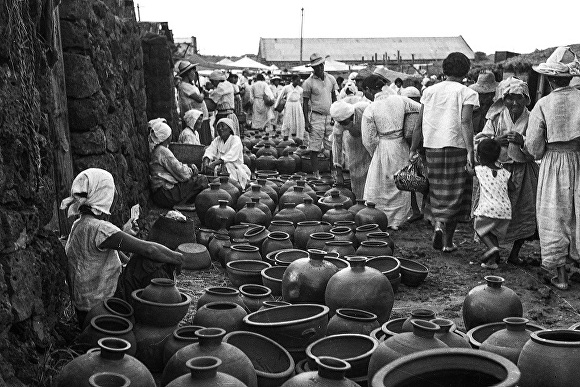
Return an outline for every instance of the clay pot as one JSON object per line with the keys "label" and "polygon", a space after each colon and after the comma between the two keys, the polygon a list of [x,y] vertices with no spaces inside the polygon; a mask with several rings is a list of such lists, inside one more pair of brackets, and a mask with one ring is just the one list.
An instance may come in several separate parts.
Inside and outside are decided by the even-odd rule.
{"label": "clay pot", "polygon": [[255,207],[255,202],[248,202],[245,207],[238,211],[235,215],[235,223],[239,224],[242,223],[251,223],[261,225],[268,225],[268,220],[267,215],[262,211]]}
{"label": "clay pot", "polygon": [[231,287],[219,286],[214,287],[209,287],[204,290],[204,294],[199,298],[196,305],[196,309],[198,309],[202,306],[211,302],[232,302],[237,304],[245,308],[245,305],[241,298],[239,290]]}
{"label": "clay pot", "polygon": [[135,357],[145,365],[151,372],[155,373],[162,372],[165,364],[163,360],[163,353],[166,340],[171,336],[178,325],[162,327],[152,326],[136,323],[133,330],[136,342],[136,350]]}
{"label": "clay pot", "polygon": [[113,297],[105,299],[91,309],[86,316],[84,321],[83,330],[88,326],[94,317],[104,315],[113,315],[122,317],[127,319],[132,323],[134,323],[133,308],[131,305],[122,299]]}
{"label": "clay pot", "polygon": [[230,207],[233,207],[233,200],[230,194],[226,191],[220,188],[221,184],[219,183],[210,183],[210,188],[205,189],[196,196],[195,201],[196,211],[199,218],[201,224],[205,226],[206,216],[207,211],[214,205],[219,205],[219,200],[227,200]]}
{"label": "clay pot", "polygon": [[315,359],[318,371],[309,371],[300,373],[295,376],[282,385],[282,387],[355,387],[360,385],[353,381],[345,377],[345,375],[351,368],[350,364],[343,360],[337,358],[324,356]]}
{"label": "clay pot", "polygon": [[284,266],[275,266],[263,269],[261,272],[262,280],[262,284],[270,290],[272,296],[277,297],[282,296],[282,280],[286,267]]}
{"label": "clay pot", "polygon": [[428,267],[420,263],[410,259],[403,258],[399,258],[401,271],[401,282],[406,285],[411,287],[415,287],[420,285],[425,279],[428,275],[429,269]]}
{"label": "clay pot", "polygon": [[294,174],[287,178],[280,188],[279,193],[281,197],[289,188],[297,185],[297,181],[302,179],[302,177],[298,175]]}
{"label": "clay pot", "polygon": [[448,348],[446,344],[434,337],[435,333],[440,329],[437,325],[431,322],[422,320],[412,320],[413,332],[404,332],[391,337],[387,339],[381,344],[380,344],[371,357],[368,369],[368,380],[371,381],[376,373],[384,366],[406,355],[430,349],[443,348]]}
{"label": "clay pot", "polygon": [[125,352],[133,357],[136,352],[136,343],[134,334],[132,330],[134,325],[128,320],[122,317],[113,315],[100,315],[92,318],[89,324],[80,334],[75,340],[84,351],[97,346],[99,339],[107,337],[113,337],[123,339],[129,342],[131,346]]}
{"label": "clay pot", "polygon": [[160,215],[151,227],[148,237],[148,241],[154,241],[163,245],[172,250],[175,250],[181,243],[195,243],[196,239],[194,223],[192,219],[181,220],[172,219],[162,215]]}
{"label": "clay pot", "polygon": [[413,332],[413,326],[411,322],[413,320],[419,320],[430,321],[435,319],[435,313],[433,310],[421,308],[411,310],[410,316],[403,322],[403,324],[401,328],[401,332]]}
{"label": "clay pot", "polygon": [[262,261],[252,260],[238,260],[236,261],[232,261],[226,264],[226,270],[228,277],[234,286],[238,287],[244,284],[261,284],[261,270],[267,267],[272,267],[267,263]]}
{"label": "clay pot", "polygon": [[529,321],[528,319],[517,317],[510,317],[502,319],[505,324],[505,328],[490,335],[482,344],[479,349],[495,353],[504,357],[517,364],[520,353],[523,347],[529,339],[532,332],[526,329],[526,325]]}
{"label": "clay pot", "polygon": [[322,176],[321,179],[315,179],[309,180],[309,185],[316,191],[322,191],[322,194],[331,189],[332,179],[322,179]]}
{"label": "clay pot", "polygon": [[303,212],[297,209],[295,203],[288,202],[284,204],[284,208],[275,215],[274,214],[273,220],[284,220],[291,221],[295,227],[299,222],[307,221]]}
{"label": "clay pot", "polygon": [[125,376],[121,374],[109,372],[99,372],[91,375],[88,381],[88,385],[92,387],[129,387],[131,383],[130,379]]}
{"label": "clay pot", "polygon": [[[503,321],[501,322],[490,323],[478,326],[469,330],[466,334],[466,338],[469,342],[472,348],[479,349],[483,342],[490,336],[494,333],[505,328],[505,324]],[[547,329],[546,328],[536,324],[530,323],[526,323],[526,329],[530,331],[534,332]]]}
{"label": "clay pot", "polygon": [[205,328],[201,326],[189,325],[176,328],[173,332],[167,339],[164,344],[163,349],[163,361],[164,367],[171,357],[180,349],[190,344],[197,343],[198,339],[194,332],[200,329]]}
{"label": "clay pot", "polygon": [[306,193],[304,192],[304,188],[299,186],[295,186],[288,190],[280,197],[278,205],[280,209],[285,208],[285,203],[293,203],[296,205],[303,204],[306,199],[311,197]]}
{"label": "clay pot", "polygon": [[[245,224],[240,224],[236,225],[230,226],[229,233],[231,240],[238,239],[244,239],[244,234],[249,230],[250,226],[251,225]],[[247,223],[251,223],[249,222],[244,222]]]}
{"label": "clay pot", "polygon": [[[273,156],[274,158],[278,157],[278,153],[275,147],[274,147],[270,144],[264,144],[264,147],[260,148],[256,153],[256,155],[258,158],[262,156],[269,155]],[[261,169],[276,169],[274,168],[258,168]]]}
{"label": "clay pot", "polygon": [[352,213],[354,215],[356,215],[361,209],[366,208],[365,201],[366,200],[360,199],[356,199],[356,203],[347,210]]}
{"label": "clay pot", "polygon": [[295,224],[292,221],[288,220],[272,220],[268,229],[269,232],[271,233],[275,231],[279,231],[287,233],[290,237],[290,240],[293,241],[294,239]]}
{"label": "clay pot", "polygon": [[256,184],[260,185],[261,188],[261,192],[268,194],[268,195],[272,201],[276,204],[278,203],[278,189],[277,185],[273,182],[267,180],[266,178],[261,177],[256,180]]}
{"label": "clay pot", "polygon": [[[394,361],[381,368],[372,379],[372,387],[403,386],[414,386],[419,382],[421,386],[429,387],[444,386],[490,386],[513,387],[517,385],[520,378],[520,373],[515,365],[506,359],[494,354],[470,349],[458,348],[448,348],[446,349],[433,349],[411,354]],[[371,382],[369,377],[369,387]]]}
{"label": "clay pot", "polygon": [[[350,208],[353,204],[352,200],[348,197],[341,195],[339,190],[334,189],[326,192],[325,196],[319,200],[318,204],[324,214],[329,210],[336,207],[337,204],[341,204],[341,208],[345,209],[348,213],[348,208]],[[347,220],[354,220],[354,216],[351,214],[348,216],[352,219],[344,219]],[[326,193],[330,194],[326,197]]]}
{"label": "clay pot", "polygon": [[388,243],[383,241],[378,241],[366,240],[368,241],[363,241],[357,250],[355,255],[370,257],[382,256],[387,255],[392,255],[392,250],[388,247]]}
{"label": "clay pot", "polygon": [[388,321],[381,326],[381,329],[385,336],[385,340],[390,337],[395,336],[395,335],[403,332],[402,330],[402,326],[404,322],[405,322],[407,318],[403,317],[401,318],[396,318]]}
{"label": "clay pot", "polygon": [[145,325],[160,327],[176,326],[187,313],[191,300],[191,296],[181,292],[181,300],[179,303],[169,304],[165,304],[144,300],[141,296],[143,289],[139,289],[132,292],[133,303],[135,318],[136,322]]}
{"label": "clay pot", "polygon": [[522,317],[523,313],[522,303],[516,293],[508,287],[502,286],[505,280],[501,277],[495,276],[485,276],[486,284],[477,286],[470,291],[464,300],[462,311],[464,324],[467,330],[477,326],[492,322],[499,322],[508,317]]}
{"label": "clay pot", "polygon": [[[338,226],[334,225],[336,226],[330,229],[330,233],[334,235],[335,237],[334,241],[348,241],[352,242],[354,248],[354,246],[359,243],[358,242],[354,233],[349,227],[343,226]],[[337,221],[339,222],[334,222],[336,223],[334,224],[339,223],[343,221]],[[353,254],[348,254],[351,255]]]}
{"label": "clay pot", "polygon": [[160,385],[163,387],[169,384],[173,380],[180,376],[188,373],[186,362],[190,359],[202,356],[214,356],[218,358],[222,361],[218,368],[218,372],[223,372],[235,377],[249,387],[257,387],[257,382],[256,373],[250,360],[241,350],[227,343],[221,342],[226,333],[223,329],[217,328],[207,328],[196,331],[199,342],[188,345],[179,350],[171,357],[164,370]]}
{"label": "clay pot", "polygon": [[[325,294],[325,304],[331,309],[331,316],[338,308],[358,308],[376,314],[380,323],[388,321],[394,302],[394,296],[392,288],[389,281],[382,273],[375,269],[365,266],[366,258],[362,257],[351,257],[346,259],[350,263],[350,267],[338,271],[328,282]],[[374,297],[368,297],[371,293]]]}
{"label": "clay pot", "polygon": [[283,136],[282,141],[279,142],[276,146],[277,149],[279,154],[283,154],[283,151],[288,147],[293,147],[295,150],[297,147],[295,141],[287,136]]}
{"label": "clay pot", "polygon": [[146,288],[144,288],[142,294],[141,292],[141,297],[145,300],[158,303],[168,304],[172,304],[177,303],[181,301],[181,297],[180,293],[175,284],[175,281],[167,278],[154,278]]}
{"label": "clay pot", "polygon": [[248,240],[250,244],[257,247],[261,247],[264,241],[267,237],[269,235],[269,231],[263,226],[255,226],[255,225],[244,234],[244,238]]}
{"label": "clay pot", "polygon": [[177,251],[183,254],[183,262],[181,268],[185,270],[200,270],[207,269],[211,267],[211,258],[208,249],[204,245],[197,243],[186,243],[178,246]]}
{"label": "clay pot", "polygon": [[269,226],[271,221],[273,217],[272,213],[269,207],[265,204],[261,202],[259,197],[251,197],[251,201],[255,203],[255,207],[261,210],[266,216],[266,226]]}
{"label": "clay pot", "polygon": [[185,363],[190,372],[175,379],[166,386],[171,387],[206,387],[221,386],[242,387],[247,386],[236,378],[226,373],[218,372],[217,369],[221,366],[222,362],[219,358],[211,356],[201,356],[190,359]]}
{"label": "clay pot", "polygon": [[241,286],[240,286],[239,290],[242,295],[242,299],[245,305],[247,310],[251,313],[259,310],[265,301],[269,301],[273,300],[272,294],[271,290],[267,287],[262,285],[250,284],[246,284]]}
{"label": "clay pot", "polygon": [[257,171],[258,170],[267,170],[276,169],[277,164],[277,160],[275,156],[274,156],[270,154],[266,155],[263,155],[259,157],[257,157],[255,163]]}
{"label": "clay pot", "polygon": [[328,232],[316,232],[311,234],[306,246],[307,249],[313,249],[322,250],[326,247],[326,242],[334,240],[334,235]]}
{"label": "clay pot", "polygon": [[265,255],[271,252],[280,250],[285,249],[292,249],[293,245],[288,234],[284,232],[279,231],[275,231],[270,233],[264,241],[261,247],[261,254]]}
{"label": "clay pot", "polygon": [[440,327],[439,331],[435,334],[435,338],[439,339],[451,348],[471,348],[469,343],[465,334],[457,330],[455,324],[452,320],[440,318],[435,318],[430,321],[434,323]]}
{"label": "clay pot", "polygon": [[367,261],[366,265],[376,269],[383,273],[390,281],[395,280],[400,277],[400,262],[397,258],[390,256],[378,256],[372,258]]}
{"label": "clay pot", "polygon": [[375,203],[371,202],[366,202],[366,208],[362,209],[356,213],[355,217],[355,221],[358,226],[369,224],[378,224],[380,229],[383,231],[386,231],[388,226],[388,222],[386,214],[382,211],[375,208]]}
{"label": "clay pot", "polygon": [[303,250],[297,249],[285,249],[283,250],[279,250],[274,257],[275,265],[282,266],[286,267],[290,265],[290,264],[298,259],[304,258],[308,258],[309,256],[308,252]]}
{"label": "clay pot", "polygon": [[227,244],[231,244],[229,234],[215,233],[213,237],[208,246],[208,250],[210,254],[211,259],[214,261],[219,261],[219,253],[223,246]]}
{"label": "clay pot", "polygon": [[229,229],[234,223],[234,218],[236,214],[235,210],[232,207],[228,206],[228,200],[218,200],[219,204],[213,206],[208,209],[205,215],[205,225],[213,230],[217,230],[224,227],[221,219],[225,219],[225,228]]}
{"label": "clay pot", "polygon": [[225,174],[220,174],[218,178],[212,182],[220,182],[220,188],[224,190],[229,193],[232,198],[233,203],[236,203],[238,199],[241,194],[242,188],[236,180],[230,179],[229,173],[223,173]]}
{"label": "clay pot", "polygon": [[381,327],[375,314],[363,310],[350,308],[338,308],[335,314],[329,321],[326,334],[328,336],[347,333],[369,335],[374,330]]}
{"label": "clay pot", "polygon": [[284,173],[294,173],[296,170],[296,162],[295,158],[287,154],[277,159],[277,168],[279,172]]}
{"label": "clay pot", "polygon": [[[213,230],[206,228],[198,228],[197,231],[197,242],[207,247],[209,246],[209,242],[210,242],[214,235],[214,230]],[[195,242],[190,242],[193,243]]]}
{"label": "clay pot", "polygon": [[132,356],[128,355],[127,352],[131,345],[128,341],[122,339],[110,337],[100,339],[97,343],[98,348],[91,349],[86,353],[77,357],[72,360],[61,369],[54,382],[54,387],[71,387],[88,386],[87,381],[91,375],[100,372],[111,372],[121,374],[127,377],[133,386],[155,387],[156,384],[150,371],[142,363]]}
{"label": "clay pot", "polygon": [[343,184],[335,184],[335,186],[333,187],[324,194],[324,196],[331,196],[334,190],[338,191],[340,195],[350,199],[351,203],[349,207],[345,206],[347,209],[351,207],[355,203],[356,199],[356,197],[354,193],[348,188]]}
{"label": "clay pot", "polygon": [[208,303],[198,308],[193,320],[193,324],[208,327],[212,327],[224,329],[227,332],[229,332],[241,329],[243,317],[247,315],[246,309],[237,304],[232,302],[218,301]]}
{"label": "clay pot", "polygon": [[368,234],[374,232],[380,231],[379,225],[377,224],[365,224],[367,225],[357,226],[355,231],[355,235],[360,244],[362,242],[368,240]]}
{"label": "clay pot", "polygon": [[258,184],[252,184],[250,190],[241,195],[237,202],[237,206],[236,208],[238,211],[242,209],[246,203],[251,201],[252,197],[256,197],[260,198],[260,202],[267,205],[271,212],[273,213],[276,206],[274,202],[270,196],[266,193],[261,190],[262,186]]}
{"label": "clay pot", "polygon": [[[356,228],[356,224],[353,219],[348,221],[338,221],[334,222],[333,226],[336,227],[348,227],[353,233],[354,235]],[[358,239],[357,241],[355,236],[355,240],[358,245]]]}
{"label": "clay pot", "polygon": [[254,260],[261,261],[262,258],[258,248],[254,246],[241,244],[239,245],[231,245],[230,248],[231,252],[228,257],[224,261],[224,267],[229,262],[239,260]]}
{"label": "clay pot", "polygon": [[294,304],[296,305],[282,306],[273,308],[263,309],[248,315],[244,318],[246,329],[263,335],[273,340],[288,350],[295,360],[300,359],[305,357],[305,348],[311,343],[324,336],[328,322],[328,316],[329,308],[323,305],[315,304]]}
{"label": "clay pot", "polygon": [[296,182],[296,186],[292,187],[289,188],[288,191],[300,191],[300,188],[297,189],[296,187],[302,187],[302,189],[303,193],[307,194],[312,199],[315,204],[318,200],[318,196],[314,190],[311,186],[307,184],[305,180],[299,180]]}
{"label": "clay pot", "polygon": [[330,255],[334,253],[330,252],[332,253],[328,253],[324,260],[333,264],[340,270],[350,266],[348,262],[344,259],[336,257],[330,256]]}
{"label": "clay pot", "polygon": [[320,221],[306,221],[304,222],[300,222],[296,225],[295,234],[295,244],[297,248],[302,249],[306,249],[308,241],[310,240],[310,235],[314,233],[321,232],[323,231]]}
{"label": "clay pot", "polygon": [[315,359],[324,356],[332,356],[350,363],[351,369],[347,371],[346,376],[352,378],[362,377],[366,376],[371,355],[379,345],[378,341],[367,335],[359,334],[346,333],[324,337],[309,345],[306,350],[306,354],[311,368],[316,366]]}
{"label": "clay pot", "polygon": [[323,260],[327,252],[314,249],[308,249],[309,258],[304,258],[298,259],[293,262],[286,268],[282,281],[282,295],[284,300],[291,303],[313,303],[324,304],[326,287],[328,282],[333,275],[338,272],[336,266]]}
{"label": "clay pot", "polygon": [[518,360],[517,365],[521,372],[520,387],[537,387],[576,386],[580,377],[580,331],[561,329],[539,331],[531,333],[530,339],[523,347]]}
{"label": "clay pot", "polygon": [[375,241],[375,240],[387,242],[389,247],[393,253],[394,251],[395,245],[393,241],[388,232],[371,232],[366,234],[368,240]]}
{"label": "clay pot", "polygon": [[245,353],[252,362],[257,375],[258,386],[263,387],[274,387],[279,386],[294,375],[294,370],[295,364],[290,354],[280,345],[274,341],[262,335],[256,333],[243,331],[229,333],[224,337],[223,342],[233,345]]}
{"label": "clay pot", "polygon": [[333,224],[337,221],[346,221],[353,220],[353,215],[347,210],[343,207],[343,204],[335,204],[333,208],[327,210],[323,215],[322,220],[327,222]]}
{"label": "clay pot", "polygon": [[350,256],[355,254],[355,250],[352,242],[343,240],[338,241],[334,240],[332,241],[325,242],[324,252],[325,251],[328,253],[334,252],[340,257]]}

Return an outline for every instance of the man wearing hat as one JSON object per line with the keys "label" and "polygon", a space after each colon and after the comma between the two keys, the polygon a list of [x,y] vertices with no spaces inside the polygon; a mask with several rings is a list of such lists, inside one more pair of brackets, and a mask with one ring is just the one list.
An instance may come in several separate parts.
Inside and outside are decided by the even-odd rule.
{"label": "man wearing hat", "polygon": [[177,76],[181,78],[181,82],[177,85],[179,103],[180,117],[184,123],[183,118],[186,112],[192,109],[200,110],[203,114],[202,127],[200,131],[200,142],[205,145],[208,145],[212,139],[209,122],[209,115],[207,107],[204,100],[204,95],[199,84],[199,77],[196,68],[197,64],[193,64],[187,61],[181,61],[178,65],[178,69]]}
{"label": "man wearing hat", "polygon": [[479,108],[475,108],[473,112],[473,124],[474,134],[480,133],[483,129],[485,125],[487,112],[493,103],[497,86],[498,84],[493,73],[488,72],[479,74],[476,84],[467,86],[479,94],[479,101],[480,105]]}
{"label": "man wearing hat", "polygon": [[230,118],[234,124],[234,134],[238,136],[240,135],[239,122],[235,112],[235,91],[234,86],[231,82],[226,82],[226,76],[224,72],[220,70],[215,70],[210,74],[209,79],[213,87],[213,88],[209,93],[209,97],[216,105],[215,111],[216,109],[215,126],[219,120],[223,118]]}
{"label": "man wearing hat", "polygon": [[331,151],[332,144],[330,138],[332,130],[330,111],[331,104],[336,101],[336,90],[338,90],[338,86],[334,77],[324,71],[325,58],[315,53],[310,56],[310,65],[313,69],[313,73],[303,84],[303,110],[304,114],[306,131],[310,134],[309,148],[311,153],[310,158],[314,176],[319,178],[318,157],[318,153],[324,150]]}
{"label": "man wearing hat", "polygon": [[[280,84],[281,82],[281,77],[275,74],[270,81],[270,89],[271,89],[275,99],[277,100],[281,93],[283,88]],[[282,125],[283,113],[276,110],[273,111],[274,117],[272,121],[273,130],[276,130],[277,127]],[[274,104],[273,109],[278,105]]]}

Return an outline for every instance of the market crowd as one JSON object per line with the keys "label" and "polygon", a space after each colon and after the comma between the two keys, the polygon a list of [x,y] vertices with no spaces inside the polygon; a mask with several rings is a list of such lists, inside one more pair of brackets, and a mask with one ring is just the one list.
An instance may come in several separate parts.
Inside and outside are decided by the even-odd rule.
{"label": "market crowd", "polygon": [[[163,118],[150,121],[149,145],[151,198],[156,205],[168,209],[193,202],[196,195],[208,186],[208,176],[225,171],[244,188],[249,184],[251,173],[244,163],[242,137],[246,131],[274,132],[298,139],[309,149],[314,177],[320,177],[317,154],[322,153],[331,156],[335,181],[342,182],[344,170],[349,170],[353,194],[373,203],[387,215],[390,229],[397,230],[406,223],[426,219],[433,227],[432,248],[448,253],[458,250],[453,237],[458,223],[473,221],[474,237],[486,247],[480,257],[470,262],[492,270],[505,261],[520,265],[519,251],[525,242],[539,238],[543,268],[554,271],[551,283],[560,290],[568,289],[566,264],[580,261],[580,90],[573,86],[580,75],[580,64],[575,56],[570,64],[563,59],[571,53],[567,47],[559,47],[546,62],[534,67],[534,71],[546,77],[552,92],[537,101],[531,111],[527,108],[532,102],[528,83],[513,76],[497,82],[494,73],[480,73],[475,83],[467,85],[471,62],[463,53],[450,53],[442,65],[443,74],[414,83],[412,79],[393,78],[386,68],[364,69],[342,80],[324,71],[325,57],[315,53],[310,56],[311,75],[304,80],[297,74],[282,78],[269,72],[253,74],[247,69],[238,74],[215,70],[206,77],[199,76],[196,64],[183,61],[178,64],[176,75],[177,98],[182,125],[178,139],[172,137],[172,129]],[[131,220],[121,229],[107,221],[117,196],[111,173],[98,169],[89,169],[80,173],[73,182],[70,195],[61,205],[77,218],[66,243],[72,299],[81,323],[85,313],[100,300],[113,295],[126,296],[130,290],[145,286],[155,273],[145,270],[149,266],[167,276],[181,261],[181,255],[157,243],[138,239]],[[180,162],[168,147],[172,141],[204,147],[201,167]],[[400,190],[394,177],[404,170],[408,180],[416,176],[427,177],[428,190]],[[501,257],[500,245],[511,248],[509,255]],[[124,253],[133,253],[133,258],[127,259]]]}

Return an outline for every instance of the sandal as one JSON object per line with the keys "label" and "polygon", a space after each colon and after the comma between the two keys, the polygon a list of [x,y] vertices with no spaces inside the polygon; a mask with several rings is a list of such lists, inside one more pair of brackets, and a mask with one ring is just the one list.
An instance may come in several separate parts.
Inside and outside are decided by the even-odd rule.
{"label": "sandal", "polygon": [[454,243],[453,242],[451,246],[444,246],[442,249],[442,250],[444,253],[448,253],[456,251],[458,248],[458,246]]}
{"label": "sandal", "polygon": [[443,245],[443,231],[441,228],[437,228],[434,232],[433,239],[433,248],[436,250],[443,250],[444,246]]}
{"label": "sandal", "polygon": [[559,277],[555,276],[550,279],[551,286],[552,285],[558,289],[563,291],[568,290],[569,286],[569,284],[567,283],[562,283],[558,282],[558,278]]}
{"label": "sandal", "polygon": [[421,213],[417,214],[414,214],[407,218],[406,222],[411,223],[415,222],[416,221],[420,220],[424,218],[424,215]]}
{"label": "sandal", "polygon": [[489,264],[485,263],[487,262],[482,262],[480,266],[483,268],[487,269],[492,270],[498,269],[498,264],[494,262],[495,263]]}

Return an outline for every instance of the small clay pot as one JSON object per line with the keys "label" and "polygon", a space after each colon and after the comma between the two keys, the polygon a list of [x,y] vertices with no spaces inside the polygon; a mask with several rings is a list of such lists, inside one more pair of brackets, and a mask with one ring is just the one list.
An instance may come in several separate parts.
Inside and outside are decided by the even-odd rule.
{"label": "small clay pot", "polygon": [[163,361],[164,367],[171,357],[180,349],[190,344],[198,342],[198,338],[195,334],[196,331],[205,327],[201,326],[191,325],[185,325],[187,326],[182,326],[175,329],[172,334],[165,342],[163,349]]}
{"label": "small clay pot", "polygon": [[290,236],[290,240],[293,241],[294,240],[294,236],[295,226],[293,222],[289,220],[271,220],[269,228],[268,226],[268,231],[271,233],[275,231],[285,232],[286,233]]}
{"label": "small clay pot", "polygon": [[226,332],[230,332],[241,329],[243,325],[243,319],[247,314],[246,310],[236,303],[230,302],[213,302],[204,305],[198,309],[193,319],[193,324],[207,327],[211,327],[224,329]]}
{"label": "small clay pot", "polygon": [[351,241],[341,240],[336,240],[330,241],[325,242],[324,251],[329,252],[333,252],[337,253],[339,257],[343,257],[353,255],[355,254],[355,249]]}
{"label": "small clay pot", "polygon": [[273,251],[276,251],[284,249],[292,249],[293,245],[288,234],[284,232],[279,231],[275,231],[270,233],[264,241],[261,247],[261,254],[265,255]]}
{"label": "small clay pot", "polygon": [[123,339],[130,343],[130,348],[125,352],[128,354],[134,356],[136,352],[136,342],[133,330],[134,325],[128,320],[122,317],[113,315],[101,315],[93,317],[89,324],[77,338],[76,341],[81,347],[85,351],[91,348],[98,346],[98,341],[103,338],[108,337],[113,337]]}
{"label": "small clay pot", "polygon": [[368,335],[374,330],[380,327],[376,314],[359,309],[347,308],[338,308],[336,313],[329,321],[327,329],[327,336],[339,334],[350,333]]}
{"label": "small clay pot", "polygon": [[118,373],[106,372],[99,372],[94,374],[89,378],[88,382],[91,387],[129,387],[131,383],[130,379],[123,375]]}
{"label": "small clay pot", "polygon": [[228,277],[234,286],[238,287],[244,284],[248,284],[248,283],[260,285],[262,283],[261,276],[261,270],[272,266],[267,263],[262,261],[250,260],[239,260],[237,261],[232,261],[226,264],[226,270]]}
{"label": "small clay pot", "polygon": [[173,304],[181,302],[181,295],[175,284],[175,281],[167,278],[153,278],[148,286],[144,288],[141,294],[141,298],[147,301],[165,304]]}
{"label": "small clay pot", "polygon": [[254,260],[261,261],[262,257],[258,248],[254,246],[248,245],[230,245],[231,254],[229,256],[229,260],[225,260],[225,265],[229,262],[239,260]]}
{"label": "small clay pot", "polygon": [[360,256],[373,257],[379,256],[392,255],[392,251],[389,246],[387,242],[375,240],[367,240],[362,242],[356,252],[356,255]]}
{"label": "small clay pot", "polygon": [[240,292],[242,296],[242,299],[247,309],[250,313],[259,310],[263,304],[263,302],[273,300],[272,294],[271,290],[267,287],[262,285],[250,284],[246,284],[239,287]]}
{"label": "small clay pot", "polygon": [[413,320],[419,320],[430,321],[435,319],[435,313],[432,309],[418,308],[411,311],[410,316],[406,319],[401,328],[401,332],[413,332],[413,326],[411,322]]}
{"label": "small clay pot", "polygon": [[366,225],[358,226],[356,227],[355,232],[356,237],[359,242],[359,244],[363,241],[368,240],[367,234],[373,232],[380,231],[379,225],[377,224],[364,224]]}
{"label": "small clay pot", "polygon": [[271,296],[277,297],[282,295],[282,280],[286,267],[284,266],[275,266],[267,268],[261,270],[262,282],[264,286],[271,290]]}
{"label": "small clay pot", "polygon": [[333,234],[326,232],[318,232],[310,234],[310,238],[306,245],[307,249],[312,249],[323,250],[326,245],[326,242],[334,240],[335,236]]}
{"label": "small clay pot", "polygon": [[202,306],[211,302],[233,302],[245,308],[245,305],[241,298],[239,290],[231,287],[219,286],[214,287],[209,287],[204,290],[204,294],[199,298],[196,305],[196,309],[198,309]]}
{"label": "small clay pot", "polygon": [[97,316],[104,315],[114,315],[122,317],[127,319],[134,324],[135,320],[133,315],[134,311],[132,306],[124,300],[119,298],[114,297],[110,297],[102,301],[90,310],[86,316],[84,322],[83,329],[85,329],[90,323],[93,318]]}

